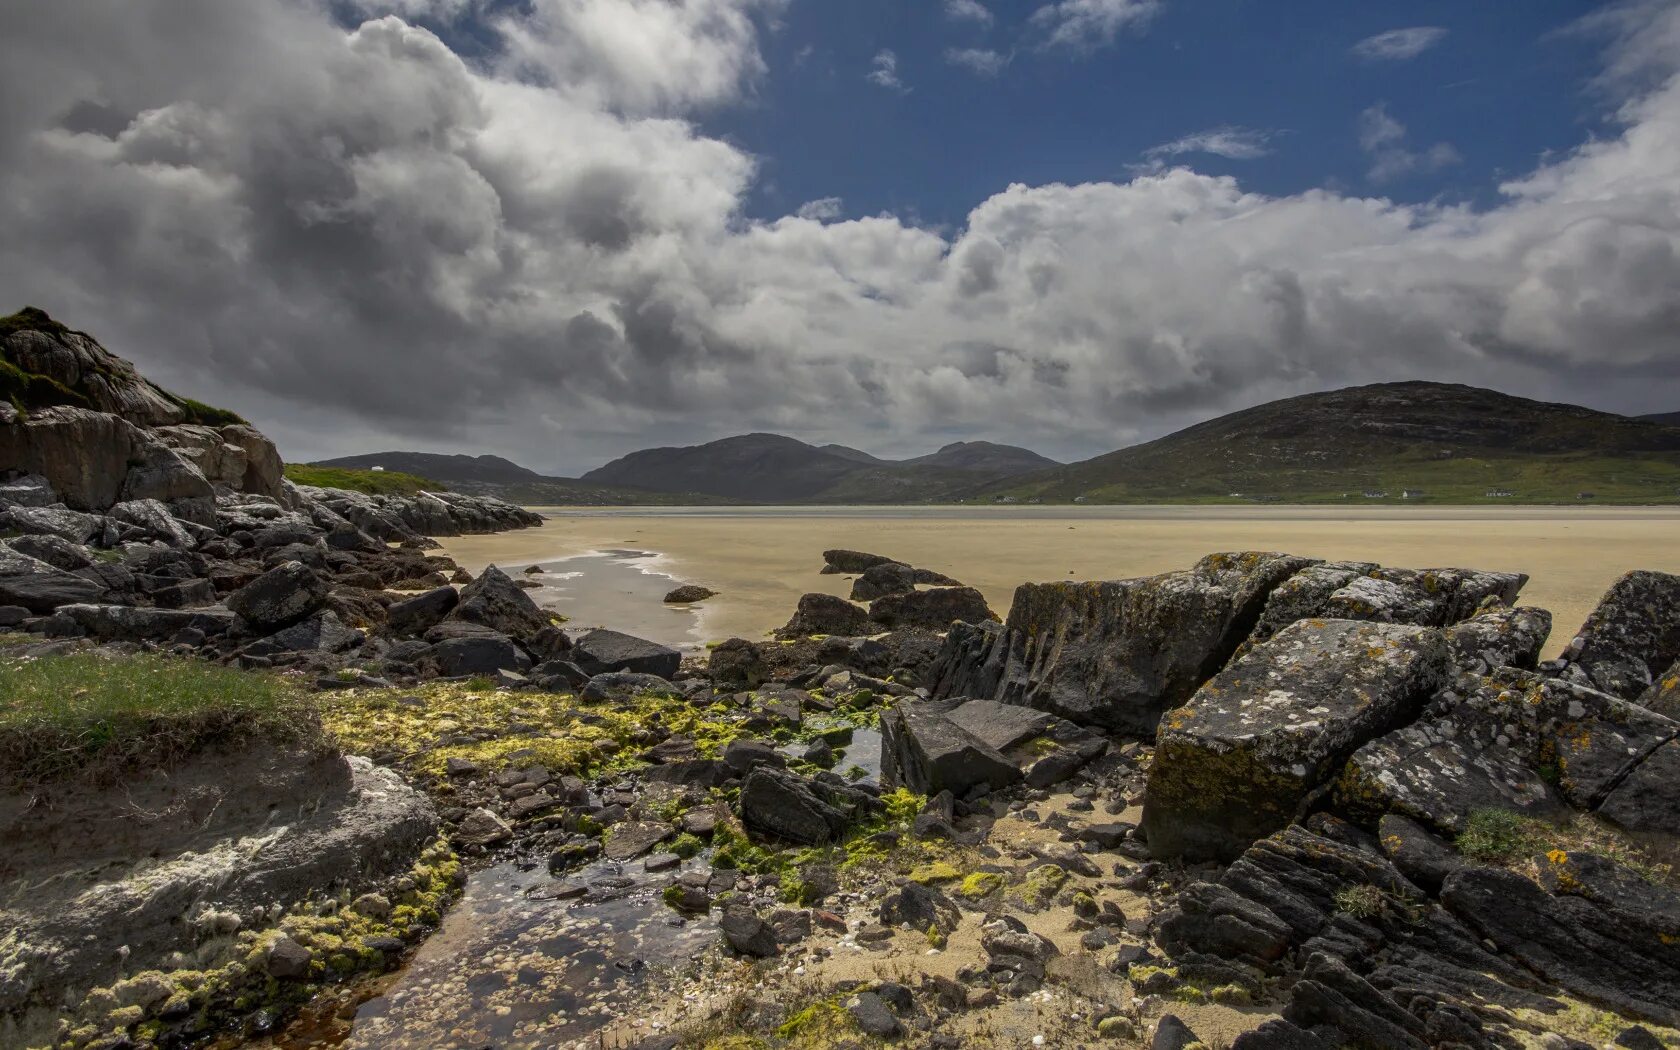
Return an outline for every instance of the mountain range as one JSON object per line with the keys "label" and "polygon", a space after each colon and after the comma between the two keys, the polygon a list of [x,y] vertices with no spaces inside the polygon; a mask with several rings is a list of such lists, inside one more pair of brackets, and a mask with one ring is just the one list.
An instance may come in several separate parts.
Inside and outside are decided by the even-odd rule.
{"label": "mountain range", "polygon": [[494,494],[526,504],[748,503],[1081,502],[1097,503],[1275,501],[1306,502],[1431,500],[1441,502],[1676,502],[1680,495],[1680,413],[1634,418],[1571,405],[1540,402],[1466,385],[1402,382],[1353,387],[1270,402],[1209,420],[1155,440],[1064,466],[1027,449],[981,441],[953,443],[927,455],[895,462],[844,445],[815,445],[774,434],[747,434],[693,446],[652,448],[630,453],[576,479],[545,476],[498,457],[395,452],[322,461],[320,466],[385,468],[424,476],[463,491]]}

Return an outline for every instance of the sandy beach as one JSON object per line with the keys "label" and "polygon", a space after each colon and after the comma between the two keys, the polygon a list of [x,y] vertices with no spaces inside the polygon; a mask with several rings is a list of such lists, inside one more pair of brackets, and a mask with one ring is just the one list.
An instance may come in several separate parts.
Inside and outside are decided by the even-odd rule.
{"label": "sandy beach", "polygon": [[[1213,550],[1264,549],[1409,567],[1459,566],[1528,572],[1523,602],[1551,609],[1555,618],[1548,653],[1561,650],[1612,580],[1634,567],[1680,573],[1680,508],[1507,508],[1143,507],[799,508],[538,508],[550,517],[540,529],[444,540],[447,553],[475,572],[492,563],[511,569],[558,562],[578,575],[567,578],[566,612],[579,624],[645,630],[694,645],[733,636],[758,638],[787,620],[800,594],[815,590],[848,594],[848,577],[820,575],[822,549],[841,547],[880,553],[946,573],[981,589],[996,612],[1005,615],[1015,586],[1029,580],[1126,578],[1184,567]],[[702,583],[721,593],[687,615],[657,604],[670,581]],[[594,551],[643,551],[657,558],[571,560]],[[621,569],[637,565],[648,581],[626,585]],[[588,566],[610,562],[617,567],[612,574],[592,574]],[[558,580],[532,593],[541,601]]]}

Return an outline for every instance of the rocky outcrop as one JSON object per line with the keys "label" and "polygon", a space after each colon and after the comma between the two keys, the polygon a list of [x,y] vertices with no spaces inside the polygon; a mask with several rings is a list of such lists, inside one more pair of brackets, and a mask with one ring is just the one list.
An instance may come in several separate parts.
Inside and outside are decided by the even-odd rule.
{"label": "rocky outcrop", "polygon": [[1270,592],[1312,561],[1277,553],[1211,554],[1192,569],[1145,578],[1112,582],[1025,584],[1016,591],[1007,622],[1001,630],[985,626],[952,628],[935,673],[934,696],[986,698],[1043,709],[1078,722],[1143,736],[1152,735],[1163,711],[1184,701],[1228,660],[1254,627]]}
{"label": "rocky outcrop", "polygon": [[541,525],[542,515],[492,497],[450,492],[423,492],[411,496],[375,495],[346,490],[297,485],[297,491],[378,539],[388,541],[414,540],[422,536],[448,536],[497,532]]}
{"label": "rocky outcrop", "polygon": [[1634,571],[1622,576],[1608,591],[1564,651],[1564,677],[1628,700],[1637,699],[1652,688],[1660,674],[1680,660],[1680,576],[1651,571]]}
{"label": "rocky outcrop", "polygon": [[819,592],[811,592],[800,597],[795,613],[786,624],[775,632],[778,638],[801,638],[816,635],[856,636],[873,633],[881,628],[870,619],[867,612],[843,598]]}
{"label": "rocky outcrop", "polygon": [[944,790],[959,798],[972,797],[1020,782],[1039,789],[1066,779],[1107,751],[1108,743],[1102,736],[1043,712],[988,700],[909,700],[901,701],[881,716],[883,779],[885,787],[902,786],[920,794],[934,795]]}
{"label": "rocky outcrop", "polygon": [[1449,657],[1441,635],[1426,628],[1345,620],[1299,621],[1243,656],[1204,685],[1184,706],[1168,712],[1162,720],[1142,820],[1156,855],[1230,860],[1255,840],[1296,820],[1313,791],[1336,775],[1355,750],[1384,733],[1413,721],[1449,675]]}
{"label": "rocky outcrop", "polygon": [[945,631],[955,622],[975,623],[996,620],[996,615],[987,605],[984,597],[977,589],[970,587],[938,587],[925,590],[889,593],[873,601],[869,608],[869,618],[884,629],[919,629]]}

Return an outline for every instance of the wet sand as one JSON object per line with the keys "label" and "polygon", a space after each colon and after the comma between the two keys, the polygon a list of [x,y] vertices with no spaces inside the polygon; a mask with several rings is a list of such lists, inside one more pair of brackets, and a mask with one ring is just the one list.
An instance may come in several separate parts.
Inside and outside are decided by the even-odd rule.
{"label": "wet sand", "polygon": [[[474,572],[493,562],[507,569],[627,548],[660,556],[645,563],[660,579],[631,598],[616,581],[590,579],[588,559],[568,564],[583,574],[568,580],[565,612],[579,624],[633,629],[630,620],[668,624],[664,640],[695,644],[736,636],[759,639],[790,616],[800,594],[810,591],[849,594],[849,577],[819,574],[823,549],[839,547],[875,552],[943,572],[981,589],[996,612],[1006,615],[1014,587],[1023,582],[1062,579],[1119,579],[1185,567],[1211,551],[1263,549],[1416,568],[1455,566],[1527,572],[1532,578],[1521,599],[1555,614],[1549,654],[1563,647],[1610,583],[1634,567],[1680,573],[1680,508],[1467,508],[1187,507],[797,508],[537,508],[550,517],[540,529],[444,540],[446,552]],[[694,607],[697,619],[672,618],[681,610],[640,609],[658,599],[643,596],[666,585],[665,579],[711,586],[720,595]],[[532,593],[547,605],[555,600],[547,587]]]}

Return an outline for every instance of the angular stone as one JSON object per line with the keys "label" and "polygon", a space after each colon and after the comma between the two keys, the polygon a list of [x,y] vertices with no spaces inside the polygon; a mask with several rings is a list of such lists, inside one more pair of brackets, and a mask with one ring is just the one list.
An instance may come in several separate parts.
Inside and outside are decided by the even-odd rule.
{"label": "angular stone", "polygon": [[816,783],[789,772],[767,766],[758,766],[747,775],[736,804],[742,823],[753,830],[792,842],[808,845],[823,845],[840,839],[855,820],[881,809],[879,801],[856,789]]}
{"label": "angular stone", "polygon": [[226,635],[237,621],[231,612],[216,608],[183,610],[146,608],[110,605],[79,605],[62,606],[60,613],[70,618],[91,637],[104,641],[168,641],[184,631],[197,630],[208,636]]}
{"label": "angular stone", "polygon": [[1193,859],[1232,859],[1254,841],[1288,824],[1314,789],[1334,775],[1361,745],[1415,718],[1450,671],[1445,644],[1438,633],[1416,627],[1341,620],[1297,622],[1237,660],[1200,689],[1188,704],[1164,716],[1148,781],[1143,824],[1152,853]]}
{"label": "angular stone", "polygon": [[950,721],[996,751],[1002,752],[1042,735],[1057,721],[1053,716],[1034,709],[987,700],[973,700],[952,709],[947,716]]}
{"label": "angular stone", "polygon": [[443,620],[459,604],[460,596],[454,587],[443,586],[391,604],[386,611],[386,626],[394,634],[400,636],[412,636],[421,634]]}
{"label": "angular stone", "polygon": [[315,651],[333,653],[345,650],[361,641],[362,633],[348,627],[332,611],[328,610],[250,644],[243,650],[247,656],[273,656],[288,653]]}
{"label": "angular stone", "polygon": [[655,821],[640,821],[617,824],[613,826],[604,848],[604,855],[610,860],[621,862],[633,859],[646,853],[675,834],[675,829],[671,824]]}
{"label": "angular stone", "polygon": [[907,881],[882,897],[877,909],[880,920],[886,926],[897,928],[907,927],[921,934],[935,928],[942,934],[948,935],[956,930],[961,920],[961,912],[955,903],[937,889],[914,882]]}
{"label": "angular stone", "polygon": [[138,499],[118,503],[112,506],[108,512],[109,518],[132,525],[175,548],[190,548],[194,542],[192,534],[169,510],[163,503],[156,499]]}
{"label": "angular stone", "polygon": [[759,958],[768,958],[776,955],[779,950],[773,931],[769,925],[749,908],[738,905],[727,908],[719,920],[719,928],[727,944],[741,954]]}
{"label": "angular stone", "polygon": [[326,583],[315,571],[298,561],[288,561],[265,572],[250,583],[230,594],[226,600],[226,606],[260,631],[274,631],[298,622],[318,610],[325,602],[328,590]]}
{"label": "angular stone", "polygon": [[854,581],[850,597],[854,601],[869,601],[888,595],[914,591],[917,582],[915,570],[910,566],[895,562],[889,562],[872,566],[866,570]]}
{"label": "angular stone", "polygon": [[1661,745],[1631,769],[1619,783],[1611,787],[1596,811],[1599,816],[1635,833],[1680,836],[1680,738]]}
{"label": "angular stone", "polygon": [[521,671],[529,668],[531,659],[506,636],[490,635],[450,638],[433,645],[429,655],[436,662],[440,674],[446,677],[457,677],[473,675],[491,675],[502,669]]}
{"label": "angular stone", "polygon": [[674,685],[658,675],[628,671],[615,671],[592,675],[578,694],[582,701],[594,703],[613,701],[622,701],[645,695],[674,697],[681,695],[681,691]]}
{"label": "angular stone", "polygon": [[879,555],[842,549],[833,549],[822,552],[825,561],[824,574],[850,574],[861,573],[876,565],[890,563],[893,559]]}
{"label": "angular stone", "polygon": [[1639,698],[1638,702],[1641,706],[1672,719],[1680,720],[1680,660],[1655,677],[1652,684]]}
{"label": "angular stone", "polygon": [[675,676],[680,667],[681,653],[666,646],[615,631],[596,629],[588,632],[575,641],[571,654],[572,661],[591,675],[617,671],[626,671],[657,676],[667,680]]}
{"label": "angular stone", "polygon": [[12,550],[37,559],[65,572],[71,572],[88,567],[94,562],[92,552],[86,547],[53,534],[31,534],[11,538],[5,542]]}
{"label": "angular stone", "polygon": [[1381,817],[1378,826],[1378,840],[1384,852],[1399,871],[1414,883],[1431,894],[1438,894],[1447,877],[1468,863],[1453,847],[1422,825],[1404,816],[1390,813]]}
{"label": "angular stone", "polygon": [[93,582],[65,571],[13,549],[5,543],[0,543],[0,605],[21,606],[37,613],[46,614],[63,605],[96,600],[104,593],[102,588]]}
{"label": "angular stone", "polygon": [[463,843],[487,847],[506,841],[513,836],[512,828],[495,813],[487,809],[481,807],[474,810],[463,819],[456,828],[455,838]]}
{"label": "angular stone", "polygon": [[1444,631],[1455,670],[1459,673],[1485,674],[1502,667],[1512,667],[1533,671],[1551,630],[1553,616],[1546,610],[1528,607],[1501,607],[1460,622]]}
{"label": "angular stone", "polygon": [[541,610],[524,590],[502,570],[492,565],[461,590],[458,603],[449,615],[452,619],[486,626],[510,637],[521,640],[533,638],[551,625],[552,617]]}
{"label": "angular stone", "polygon": [[958,701],[905,701],[896,705],[881,716],[883,784],[888,789],[903,786],[919,794],[931,795],[946,789],[962,797],[980,785],[991,791],[1021,780],[1021,769],[998,750],[952,721],[949,713],[963,705]]}

